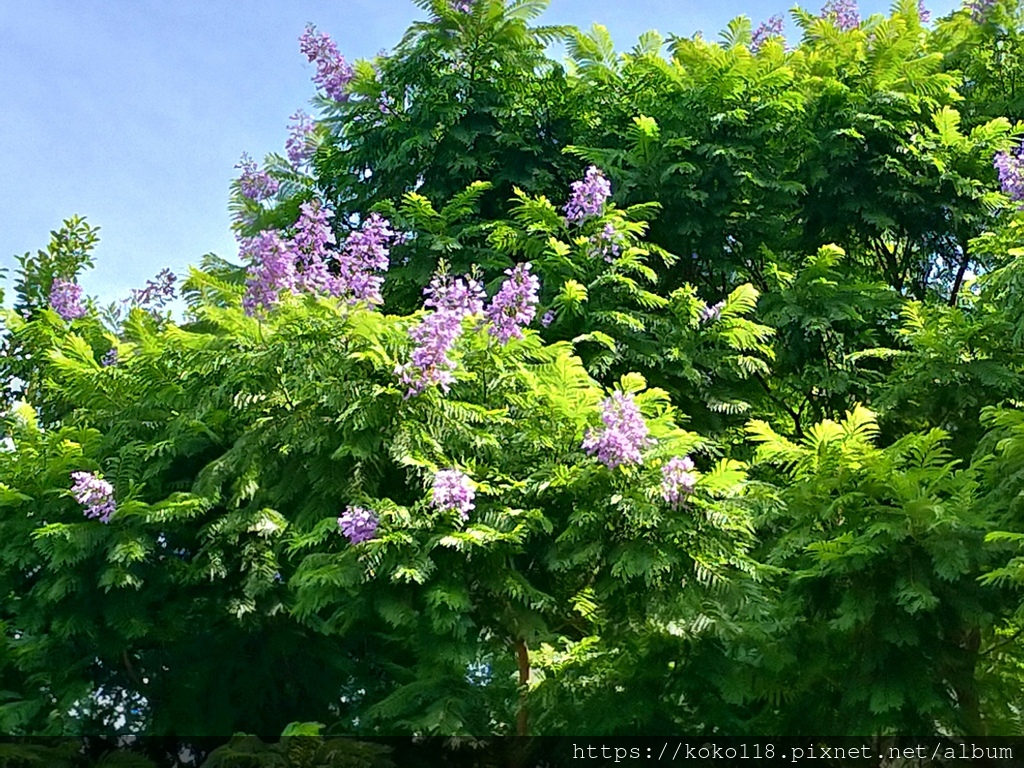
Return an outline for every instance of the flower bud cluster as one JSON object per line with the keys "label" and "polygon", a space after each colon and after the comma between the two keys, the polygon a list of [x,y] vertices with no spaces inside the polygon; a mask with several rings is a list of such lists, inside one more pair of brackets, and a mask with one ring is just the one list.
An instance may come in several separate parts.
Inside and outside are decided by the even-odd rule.
{"label": "flower bud cluster", "polygon": [[343,513],[337,520],[340,530],[349,540],[352,545],[359,544],[374,538],[379,524],[379,519],[373,511],[357,506],[348,506]]}
{"label": "flower bud cluster", "polygon": [[108,523],[116,510],[113,485],[99,478],[95,474],[80,471],[70,473],[74,483],[71,491],[77,502],[85,507],[84,513],[88,518],[98,519],[104,523]]}
{"label": "flower bud cluster", "polygon": [[435,508],[444,511],[454,511],[458,512],[462,520],[468,520],[470,511],[474,508],[475,489],[472,480],[466,475],[457,469],[439,470],[435,475],[433,481],[431,503]]}
{"label": "flower bud cluster", "polygon": [[641,450],[653,442],[648,436],[648,429],[642,415],[631,394],[616,391],[611,397],[603,401],[601,418],[605,428],[599,430],[588,429],[582,444],[583,449],[590,455],[596,454],[599,460],[611,469],[624,464],[638,464],[642,462]]}
{"label": "flower bud cluster", "polygon": [[82,304],[82,288],[75,283],[58,277],[53,280],[48,300],[51,308],[65,320],[70,321],[83,317],[87,312]]}
{"label": "flower bud cluster", "polygon": [[716,321],[720,318],[721,313],[725,306],[725,301],[721,301],[713,305],[706,306],[700,310],[700,322],[706,324]]}
{"label": "flower bud cluster", "polygon": [[298,168],[308,162],[315,152],[315,146],[313,138],[314,122],[310,116],[300,109],[290,116],[291,121],[288,125],[289,135],[285,144],[286,152],[291,163]]}
{"label": "flower bud cluster", "polygon": [[605,204],[611,193],[610,183],[598,168],[590,165],[583,180],[572,182],[570,198],[564,208],[567,222],[571,224],[578,224],[588,218],[601,215]]}
{"label": "flower bud cluster", "polygon": [[243,153],[241,162],[234,167],[242,171],[238,181],[242,194],[247,197],[257,202],[264,201],[278,192],[279,184],[277,180],[268,175],[266,171],[260,171],[257,164],[247,153]]}
{"label": "flower bud cluster", "polygon": [[540,283],[538,278],[530,272],[531,265],[528,261],[505,271],[507,278],[502,284],[498,292],[493,298],[487,310],[487,317],[490,322],[489,332],[503,344],[507,344],[511,338],[523,339],[522,329],[530,324],[534,319],[539,298]]}
{"label": "flower bud cluster", "polygon": [[455,363],[449,356],[462,332],[462,322],[465,317],[483,313],[484,288],[475,279],[435,275],[430,284],[424,291],[426,298],[424,305],[433,310],[416,326],[410,330],[410,337],[415,345],[408,364],[398,366],[395,371],[402,383],[408,387],[406,398],[422,393],[430,385],[438,385],[446,393],[454,379]]}
{"label": "flower bud cluster", "polygon": [[842,31],[849,31],[860,26],[860,19],[857,7],[856,0],[828,0],[821,11],[822,18],[829,19]]}
{"label": "flower bud cluster", "polygon": [[690,457],[673,457],[662,468],[662,480],[661,489],[662,497],[675,508],[688,495],[692,493],[696,485],[697,479],[693,472],[694,464]]}
{"label": "flower bud cluster", "polygon": [[1002,189],[1015,202],[1024,202],[1024,143],[1011,150],[995,154],[994,163]]}
{"label": "flower bud cluster", "polygon": [[315,64],[317,71],[313,79],[314,83],[332,99],[336,101],[345,101],[348,97],[346,90],[348,83],[353,79],[354,73],[352,68],[340,53],[335,43],[327,33],[318,33],[314,25],[308,24],[299,39],[301,52],[307,57],[308,61]]}
{"label": "flower bud cluster", "polygon": [[781,15],[776,14],[765,21],[761,22],[753,32],[750,48],[751,52],[756,54],[764,43],[769,39],[775,37],[781,37],[784,29],[784,21]]}

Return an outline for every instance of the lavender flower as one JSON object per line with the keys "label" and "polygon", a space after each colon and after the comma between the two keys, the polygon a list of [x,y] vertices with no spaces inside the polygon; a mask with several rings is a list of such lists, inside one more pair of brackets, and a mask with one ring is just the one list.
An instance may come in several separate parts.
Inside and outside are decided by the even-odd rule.
{"label": "lavender flower", "polygon": [[71,490],[77,502],[85,507],[84,513],[88,518],[98,519],[105,524],[109,522],[116,509],[113,485],[91,473],[77,471],[70,474],[75,482]]}
{"label": "lavender flower", "polygon": [[105,353],[101,360],[101,365],[105,367],[109,367],[117,365],[118,361],[118,352],[116,347],[113,347]]}
{"label": "lavender flower", "polygon": [[550,326],[555,319],[555,314],[553,310],[549,310],[541,317],[541,325],[546,328]]}
{"label": "lavender flower", "polygon": [[462,520],[467,520],[470,512],[474,507],[475,489],[472,481],[468,476],[456,469],[440,470],[435,474],[433,482],[431,504],[436,508],[443,511],[458,511]]}
{"label": "lavender flower", "polygon": [[631,395],[616,391],[613,395],[602,402],[602,420],[605,429],[599,430],[588,429],[582,444],[583,449],[590,455],[597,454],[599,460],[612,470],[622,464],[636,464],[642,461],[641,450],[652,442],[648,435],[648,429],[640,411]]}
{"label": "lavender flower", "polygon": [[309,62],[315,63],[317,72],[312,81],[335,101],[344,101],[349,97],[345,89],[354,76],[352,67],[348,65],[329,35],[317,33],[316,26],[308,24],[299,39],[301,52],[306,55]]}
{"label": "lavender flower", "polygon": [[356,545],[374,538],[379,524],[379,520],[374,512],[357,506],[348,506],[337,521],[342,533],[347,537],[352,545]]}
{"label": "lavender flower", "polygon": [[437,275],[423,292],[427,297],[424,306],[435,309],[410,331],[410,337],[415,345],[408,364],[396,366],[395,373],[408,388],[405,398],[422,393],[428,386],[437,385],[446,393],[454,379],[455,362],[450,359],[449,355],[462,332],[462,322],[464,317],[480,314],[483,310],[484,291],[479,282],[470,278],[454,279]]}
{"label": "lavender flower", "polygon": [[695,487],[697,479],[693,472],[694,464],[690,457],[673,457],[662,468],[662,475],[661,492],[664,499],[674,507],[678,506],[682,498],[692,493]]}
{"label": "lavender flower", "polygon": [[931,16],[931,12],[926,8],[924,0],[918,0],[918,9],[919,19],[920,23],[925,24],[929,22]]}
{"label": "lavender flower", "polygon": [[601,233],[591,238],[591,243],[592,247],[588,255],[593,258],[602,257],[606,262],[610,263],[620,256],[623,239],[621,234],[617,231],[612,223],[607,223],[604,227]]}
{"label": "lavender flower", "polygon": [[760,23],[753,33],[750,48],[751,52],[756,54],[767,40],[773,37],[778,37],[782,36],[784,27],[784,21],[781,15],[777,14]]}
{"label": "lavender flower", "polygon": [[[1011,199],[1019,203],[1024,202],[1024,144],[1020,144],[1011,150],[997,153],[994,159],[994,163],[1002,189]],[[1024,209],[1023,203],[1019,208]]]}
{"label": "lavender flower", "polygon": [[507,344],[511,338],[523,339],[522,329],[534,319],[539,296],[540,283],[538,278],[530,273],[531,264],[526,262],[504,272],[508,277],[502,284],[498,292],[492,299],[486,314],[491,324],[488,331],[503,344]]}
{"label": "lavender flower", "polygon": [[569,200],[564,209],[568,223],[579,223],[591,216],[598,216],[603,212],[603,208],[611,193],[610,183],[598,168],[590,165],[583,180],[573,182],[571,186],[572,191]]}
{"label": "lavender flower", "polygon": [[721,301],[712,306],[707,306],[700,310],[700,323],[710,323],[718,320],[721,316],[721,312],[725,305],[725,301]]}
{"label": "lavender flower", "polygon": [[288,124],[289,134],[285,146],[290,161],[294,166],[298,167],[308,162],[315,152],[315,146],[313,137],[314,123],[312,118],[300,109],[288,118],[292,121]]}
{"label": "lavender flower", "polygon": [[398,240],[398,236],[387,219],[376,213],[371,213],[362,223],[359,229],[350,233],[346,239],[339,260],[339,272],[332,293],[338,296],[346,296],[355,301],[364,301],[372,305],[382,304],[381,290],[385,279],[382,273],[388,270],[391,245]]}
{"label": "lavender flower", "polygon": [[287,244],[274,230],[262,231],[255,237],[243,240],[240,255],[250,262],[245,293],[242,303],[246,314],[251,316],[262,310],[268,310],[278,302],[282,291],[294,291],[296,283],[295,256],[289,249]]}
{"label": "lavender flower", "polygon": [[860,23],[856,0],[828,0],[821,11],[821,17],[832,20],[838,30],[847,31],[859,27]]}
{"label": "lavender flower", "polygon": [[451,0],[452,8],[456,11],[464,13],[471,13],[473,4],[472,0]]}
{"label": "lavender flower", "polygon": [[264,171],[260,171],[257,164],[247,153],[243,153],[240,163],[234,166],[242,171],[238,181],[242,194],[246,197],[258,202],[273,196],[278,191],[279,183]]}
{"label": "lavender flower", "polygon": [[175,284],[178,277],[166,267],[158,273],[155,280],[147,280],[145,288],[132,291],[132,301],[137,305],[155,310],[162,308],[175,299],[176,295]]}
{"label": "lavender flower", "polygon": [[73,282],[58,277],[53,279],[49,296],[49,304],[52,309],[65,320],[70,321],[80,318],[87,313],[81,303],[82,293],[82,287]]}

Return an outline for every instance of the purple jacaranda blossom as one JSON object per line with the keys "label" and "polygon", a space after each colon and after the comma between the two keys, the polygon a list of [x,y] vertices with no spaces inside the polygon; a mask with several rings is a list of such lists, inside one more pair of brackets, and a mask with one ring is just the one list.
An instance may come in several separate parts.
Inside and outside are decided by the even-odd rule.
{"label": "purple jacaranda blossom", "polygon": [[86,314],[86,310],[82,304],[82,287],[73,282],[58,277],[53,279],[48,299],[50,307],[64,320],[71,321],[82,317]]}
{"label": "purple jacaranda blossom", "polygon": [[662,474],[661,493],[663,498],[674,507],[678,506],[681,500],[693,492],[698,478],[692,472],[694,464],[690,457],[685,457],[673,457],[662,468]]}
{"label": "purple jacaranda blossom", "polygon": [[371,305],[379,305],[383,301],[381,291],[384,280],[384,274],[389,268],[390,248],[399,238],[388,220],[379,214],[371,213],[361,224],[359,228],[351,232],[345,240],[338,262],[339,269],[331,294],[359,302],[366,302]]}
{"label": "purple jacaranda blossom", "polygon": [[604,206],[611,193],[610,183],[596,166],[590,166],[583,180],[572,182],[570,198],[564,209],[568,223],[579,223],[591,216],[599,216],[603,212]]}
{"label": "purple jacaranda blossom", "polygon": [[116,510],[113,486],[108,482],[99,478],[95,474],[81,471],[71,472],[74,484],[71,490],[74,497],[79,504],[83,505],[86,517],[97,519],[104,523],[109,523],[110,519]]}
{"label": "purple jacaranda blossom", "polygon": [[241,244],[240,255],[249,262],[246,290],[242,303],[246,314],[252,316],[261,311],[265,311],[277,304],[283,291],[294,291],[296,284],[295,256],[289,248],[289,244],[273,230],[265,230],[254,237],[244,239]]}
{"label": "purple jacaranda blossom", "polygon": [[605,428],[598,430],[588,429],[582,444],[583,449],[590,455],[596,454],[599,460],[611,469],[624,464],[637,464],[642,462],[641,450],[653,442],[648,436],[648,428],[632,395],[616,391],[613,395],[602,402],[602,421]]}
{"label": "purple jacaranda blossom", "polygon": [[623,236],[610,221],[604,225],[604,229],[590,240],[591,248],[588,253],[591,258],[601,257],[610,264],[621,254],[621,246],[624,241]]}
{"label": "purple jacaranda blossom", "polygon": [[837,28],[843,31],[848,31],[856,28],[861,24],[857,8],[856,0],[828,0],[821,10],[822,17],[833,21]]}
{"label": "purple jacaranda blossom", "polygon": [[484,290],[479,282],[471,278],[458,278],[436,275],[423,293],[427,296],[424,305],[434,310],[427,314],[419,324],[409,331],[414,347],[409,363],[397,366],[395,373],[408,388],[405,398],[422,393],[428,386],[437,385],[446,393],[454,379],[455,364],[449,356],[462,332],[462,320],[468,316],[479,315],[483,309]]}
{"label": "purple jacaranda blossom", "polygon": [[373,511],[357,506],[348,506],[343,513],[337,520],[340,530],[353,546],[373,539],[379,525],[379,519]]}
{"label": "purple jacaranda blossom", "polygon": [[260,171],[257,164],[247,153],[243,153],[240,163],[234,166],[242,171],[238,181],[241,192],[246,197],[258,202],[273,196],[278,191],[279,185],[277,181],[271,177],[264,171]]}
{"label": "purple jacaranda blossom", "polygon": [[539,298],[540,283],[538,278],[530,272],[531,264],[527,262],[505,271],[507,277],[485,312],[490,323],[488,331],[503,344],[507,344],[511,338],[523,339],[522,329],[531,323],[534,319]]}
{"label": "purple jacaranda blossom", "polygon": [[301,52],[307,56],[308,61],[315,64],[317,71],[313,79],[315,84],[335,101],[345,101],[348,97],[346,89],[354,74],[352,68],[346,61],[329,35],[318,33],[314,25],[308,24],[299,39]]}
{"label": "purple jacaranda blossom", "polygon": [[718,320],[725,305],[725,301],[721,301],[713,305],[707,306],[700,310],[700,323],[710,323]]}
{"label": "purple jacaranda blossom", "polygon": [[177,277],[170,269],[166,268],[157,273],[155,280],[147,280],[145,288],[133,290],[131,296],[132,302],[141,307],[153,310],[161,309],[176,298],[176,292],[175,288]]}
{"label": "purple jacaranda blossom", "polygon": [[985,22],[989,14],[996,7],[996,0],[966,0],[963,7],[970,12],[972,20],[979,24]]}
{"label": "purple jacaranda blossom", "polygon": [[925,6],[925,0],[918,0],[918,9],[919,19],[922,24],[928,23],[930,21],[931,13]]}
{"label": "purple jacaranda blossom", "polygon": [[104,354],[101,360],[101,365],[104,367],[116,366],[118,362],[118,351],[116,347],[113,347]]}
{"label": "purple jacaranda blossom", "polygon": [[[994,163],[1002,189],[1013,201],[1020,203],[1024,202],[1024,144],[1019,144],[1011,150],[996,153]],[[1024,210],[1024,205],[1019,206]]]}
{"label": "purple jacaranda blossom", "polygon": [[300,290],[316,294],[327,293],[335,295],[335,279],[330,273],[328,264],[339,255],[329,247],[337,242],[330,225],[330,220],[335,214],[316,198],[300,205],[300,214],[295,224],[290,249],[293,255],[296,274],[296,287]]}
{"label": "purple jacaranda blossom", "polygon": [[286,152],[291,163],[297,167],[306,164],[315,153],[315,144],[313,136],[315,124],[310,116],[300,109],[290,116],[291,121],[288,125],[289,135],[285,144]]}
{"label": "purple jacaranda blossom", "polygon": [[540,322],[543,327],[549,327],[554,321],[556,317],[554,310],[547,310],[542,317]]}
{"label": "purple jacaranda blossom", "polygon": [[434,476],[432,488],[431,505],[442,511],[457,511],[462,520],[467,520],[470,512],[474,507],[475,490],[473,482],[467,475],[456,469],[439,470]]}
{"label": "purple jacaranda blossom", "polygon": [[468,13],[472,11],[473,4],[472,0],[451,0],[451,4],[453,9],[459,12]]}
{"label": "purple jacaranda blossom", "polygon": [[750,47],[751,52],[756,54],[765,41],[773,37],[778,37],[782,36],[784,28],[784,21],[782,16],[777,14],[762,22],[758,26],[753,32]]}

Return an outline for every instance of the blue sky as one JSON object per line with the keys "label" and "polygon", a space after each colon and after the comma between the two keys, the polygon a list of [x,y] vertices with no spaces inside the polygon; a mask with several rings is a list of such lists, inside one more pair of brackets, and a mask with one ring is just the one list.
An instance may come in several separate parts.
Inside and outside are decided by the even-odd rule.
{"label": "blue sky", "polygon": [[[288,117],[299,107],[309,110],[313,68],[299,52],[297,39],[307,21],[333,36],[347,59],[369,57],[396,44],[409,23],[425,14],[409,0],[1,0],[0,7],[0,200],[0,267],[14,267],[14,255],[46,246],[49,232],[75,212],[101,228],[96,269],[81,277],[87,292],[108,301],[122,297],[166,266],[181,275],[207,251],[232,259],[237,255],[227,212],[228,188],[242,151],[259,159],[269,151],[283,152]],[[628,49],[645,29],[688,36],[698,30],[713,39],[732,17],[746,13],[755,23],[790,6],[781,0],[707,2],[703,0],[554,0],[540,22],[588,27],[595,22],[608,26],[620,49]],[[888,10],[887,2],[861,0],[861,16]],[[928,0],[935,17],[949,12],[957,0]]]}

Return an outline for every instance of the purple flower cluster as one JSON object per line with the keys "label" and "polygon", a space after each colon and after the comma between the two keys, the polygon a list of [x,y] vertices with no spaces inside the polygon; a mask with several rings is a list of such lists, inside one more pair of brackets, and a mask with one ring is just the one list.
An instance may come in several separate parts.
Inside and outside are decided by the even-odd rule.
{"label": "purple flower cluster", "polygon": [[464,13],[468,13],[472,11],[473,4],[473,0],[451,0],[452,8],[456,11]]}
{"label": "purple flower cluster", "polygon": [[328,96],[336,101],[343,101],[347,99],[346,87],[353,77],[353,69],[346,61],[329,35],[318,33],[314,25],[308,23],[304,32],[299,38],[300,50],[311,63],[315,63],[317,72],[313,79],[317,86],[323,90]]}
{"label": "purple flower cluster", "polygon": [[664,499],[675,508],[683,498],[693,492],[697,481],[696,477],[692,472],[695,463],[687,456],[685,457],[673,457],[662,468],[662,475],[661,492]]}
{"label": "purple flower cluster", "polygon": [[166,267],[157,274],[155,280],[147,280],[145,288],[132,291],[132,301],[140,306],[152,309],[161,309],[176,298],[175,284],[177,279],[176,275]]}
{"label": "purple flower cluster", "polygon": [[1002,189],[1015,202],[1024,202],[1024,144],[1020,144],[1015,149],[995,154],[994,163]]}
{"label": "purple flower cluster", "polygon": [[611,193],[610,183],[600,170],[594,166],[590,166],[583,180],[573,182],[571,186],[571,195],[564,209],[568,223],[579,223],[589,217],[601,215],[605,204]]}
{"label": "purple flower cluster", "polygon": [[81,302],[82,296],[82,288],[75,283],[58,277],[53,280],[49,296],[49,304],[52,309],[65,320],[69,321],[77,319],[85,315],[86,311]]}
{"label": "purple flower cluster", "polygon": [[257,164],[247,153],[243,153],[240,163],[234,166],[242,171],[238,181],[243,195],[257,202],[264,200],[274,195],[278,191],[279,183],[264,171],[260,171]]}
{"label": "purple flower cluster", "polygon": [[700,312],[700,323],[710,323],[716,321],[720,318],[722,310],[725,306],[725,301],[721,301],[713,305],[704,307]]}
{"label": "purple flower cluster", "polygon": [[613,224],[609,222],[604,227],[601,233],[591,238],[590,242],[592,247],[588,255],[593,258],[602,257],[606,262],[610,263],[620,256],[623,239],[622,234],[618,232]]}
{"label": "purple flower cluster", "polygon": [[860,21],[856,0],[828,0],[820,12],[822,17],[833,21],[837,28],[843,31],[848,31],[859,27]]}
{"label": "purple flower cluster", "polygon": [[282,291],[294,291],[296,284],[295,259],[286,242],[273,230],[268,230],[242,241],[240,252],[242,257],[250,262],[245,293],[242,303],[246,314],[253,315],[262,310],[268,310],[278,302]]}
{"label": "purple flower cluster", "polygon": [[784,21],[781,15],[777,14],[762,22],[758,26],[753,32],[750,48],[751,52],[756,54],[765,41],[773,37],[778,37],[782,36],[784,28]]}
{"label": "purple flower cluster", "polygon": [[389,221],[376,213],[371,213],[362,223],[359,229],[350,233],[346,239],[338,259],[339,269],[334,295],[348,296],[355,301],[364,301],[372,305],[377,305],[383,302],[381,291],[384,280],[383,273],[389,269],[390,248],[398,238]]}
{"label": "purple flower cluster", "polygon": [[531,264],[527,262],[505,271],[507,278],[502,284],[498,292],[492,299],[486,313],[490,323],[489,332],[503,344],[507,344],[511,338],[523,339],[522,328],[530,324],[534,319],[539,298],[540,283],[538,278],[530,272]]}
{"label": "purple flower cluster", "polygon": [[983,23],[986,19],[988,15],[994,8],[996,4],[996,0],[966,0],[963,7],[970,12],[972,20],[977,23]]}
{"label": "purple flower cluster", "polygon": [[549,327],[556,318],[555,312],[553,310],[549,310],[545,312],[540,321],[542,326],[546,328]]}
{"label": "purple flower cluster", "polygon": [[315,144],[313,139],[314,123],[312,118],[301,109],[288,118],[292,121],[288,124],[289,135],[285,144],[286,152],[291,163],[297,167],[307,163],[315,152]]}
{"label": "purple flower cluster", "polygon": [[296,285],[299,290],[336,295],[337,288],[328,267],[328,261],[335,257],[336,253],[329,248],[337,242],[330,226],[330,219],[334,216],[333,211],[321,204],[319,200],[314,199],[300,205],[300,214],[294,227],[295,231],[289,249],[293,255],[296,275]]}
{"label": "purple flower cluster", "polygon": [[379,520],[374,512],[358,506],[347,506],[343,513],[337,520],[340,529],[352,545],[356,545],[374,538],[379,524]]}
{"label": "purple flower cluster", "polygon": [[104,354],[101,360],[101,365],[104,367],[116,366],[118,362],[118,352],[116,347],[113,347]]}
{"label": "purple flower cluster", "polygon": [[636,464],[642,461],[641,450],[652,442],[648,435],[648,429],[641,413],[632,396],[616,391],[613,395],[602,402],[602,421],[605,429],[599,430],[588,429],[582,444],[583,449],[590,455],[597,454],[598,459],[612,470],[622,464]]}
{"label": "purple flower cluster", "polygon": [[456,469],[438,471],[433,478],[431,505],[442,511],[458,511],[462,520],[468,520],[470,511],[474,508],[475,489],[472,481],[468,476]]}
{"label": "purple flower cluster", "polygon": [[480,314],[483,310],[484,291],[479,282],[470,278],[457,278],[435,276],[424,292],[427,297],[424,303],[426,307],[434,310],[425,317],[422,322],[410,331],[410,337],[415,346],[408,364],[396,366],[395,373],[408,388],[405,398],[422,393],[429,386],[438,384],[445,393],[454,379],[455,362],[450,359],[449,355],[462,332],[462,322],[465,317]]}
{"label": "purple flower cluster", "polygon": [[928,23],[930,21],[931,13],[925,6],[925,0],[918,0],[918,9],[919,19],[922,24]]}
{"label": "purple flower cluster", "polygon": [[98,519],[104,523],[108,523],[115,511],[114,490],[111,484],[92,473],[79,471],[70,473],[74,483],[71,490],[77,502],[85,507],[84,513],[88,518]]}

